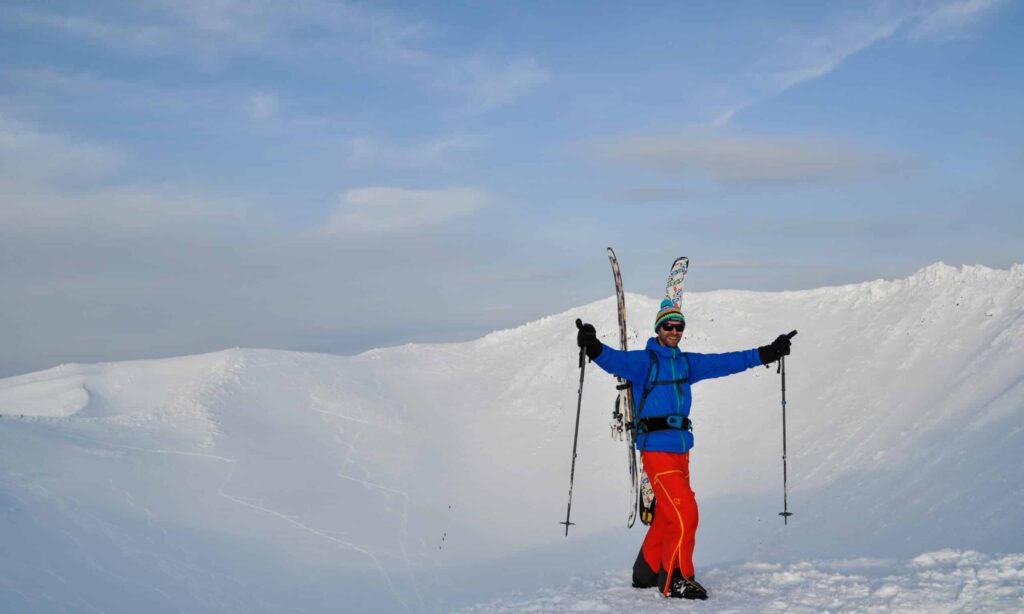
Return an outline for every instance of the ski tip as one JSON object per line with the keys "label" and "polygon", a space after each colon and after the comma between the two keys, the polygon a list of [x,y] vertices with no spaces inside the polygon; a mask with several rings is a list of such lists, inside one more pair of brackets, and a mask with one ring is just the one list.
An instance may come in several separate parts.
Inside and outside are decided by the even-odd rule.
{"label": "ski tip", "polygon": [[791,339],[798,334],[797,330],[794,330],[792,331],[785,336],[790,339]]}

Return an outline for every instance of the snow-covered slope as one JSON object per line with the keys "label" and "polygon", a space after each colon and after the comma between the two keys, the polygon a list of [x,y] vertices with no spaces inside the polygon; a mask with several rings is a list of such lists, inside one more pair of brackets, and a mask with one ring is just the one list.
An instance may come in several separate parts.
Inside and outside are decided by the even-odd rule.
{"label": "snow-covered slope", "polygon": [[[987,556],[977,552],[946,549],[920,555],[906,562],[878,559],[814,560],[788,564],[747,562],[716,567],[704,576],[704,582],[712,588],[709,601],[698,605],[701,612],[745,613],[892,612],[912,612],[924,614],[955,612],[1019,612],[1024,606],[1024,555]],[[593,612],[626,612],[635,613],[679,611],[679,604],[663,599],[656,589],[637,590],[630,587],[631,576],[627,569],[592,578],[567,581],[558,586],[546,588],[530,598],[499,599],[462,610],[466,614]]]}
{"label": "snow-covered slope", "polygon": [[[591,320],[607,343],[617,342],[614,301],[610,298],[468,343],[402,346],[349,357],[262,350],[234,350],[175,359],[71,366],[0,380],[0,606],[5,610],[379,611],[442,609],[630,566],[643,532],[626,530],[627,489],[624,445],[607,436],[615,381],[595,367],[587,369],[571,534],[562,536],[578,375],[574,319]],[[693,415],[697,443],[692,462],[702,521],[696,556],[699,569],[732,561],[782,562],[843,557],[909,557],[945,548],[1024,553],[1024,266],[1004,270],[936,264],[906,279],[782,293],[726,291],[688,295],[686,349],[707,352],[754,348],[793,328],[800,330],[788,366],[790,525],[781,527],[781,434],[778,375],[765,368],[696,385]],[[628,298],[634,348],[645,342],[657,301],[632,293]]]}

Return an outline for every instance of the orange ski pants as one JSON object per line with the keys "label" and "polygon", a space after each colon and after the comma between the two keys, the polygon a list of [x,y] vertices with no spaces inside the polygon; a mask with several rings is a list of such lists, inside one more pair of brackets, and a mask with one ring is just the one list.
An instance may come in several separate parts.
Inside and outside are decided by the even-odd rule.
{"label": "orange ski pants", "polygon": [[[695,575],[692,560],[698,523],[698,510],[694,493],[690,485],[688,453],[642,452],[643,467],[649,478],[656,497],[656,506],[654,519],[645,537],[641,550],[643,558],[653,571],[670,582],[675,569],[679,569],[683,576],[691,577]],[[660,591],[667,592],[667,586],[659,586]]]}

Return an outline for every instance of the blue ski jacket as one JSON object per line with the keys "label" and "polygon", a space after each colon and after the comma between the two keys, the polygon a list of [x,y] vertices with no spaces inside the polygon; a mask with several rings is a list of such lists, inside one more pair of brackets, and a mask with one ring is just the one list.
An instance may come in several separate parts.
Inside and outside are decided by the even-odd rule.
{"label": "blue ski jacket", "polygon": [[[655,336],[648,341],[646,350],[624,351],[605,346],[593,361],[605,371],[630,382],[632,386],[635,419],[674,415],[689,416],[692,402],[691,385],[703,380],[731,375],[762,364],[758,349],[715,354],[704,354],[682,351],[660,345]],[[687,452],[694,447],[693,433],[689,430],[670,429],[638,434],[636,443],[638,450],[681,453]],[[648,394],[641,413],[640,405],[646,385]],[[682,380],[677,383],[652,385],[654,381],[673,381]],[[651,350],[655,354],[652,362]]]}

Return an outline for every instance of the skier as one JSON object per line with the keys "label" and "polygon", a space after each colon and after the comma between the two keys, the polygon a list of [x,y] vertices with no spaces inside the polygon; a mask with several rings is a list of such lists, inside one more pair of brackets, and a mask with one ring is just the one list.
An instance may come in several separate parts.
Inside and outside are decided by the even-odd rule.
{"label": "skier", "polygon": [[584,324],[578,333],[577,342],[591,360],[607,372],[632,382],[635,411],[636,444],[655,493],[656,508],[654,517],[633,567],[633,586],[639,588],[658,587],[667,598],[707,599],[707,590],[696,581],[692,558],[698,521],[698,509],[689,478],[689,453],[694,444],[689,417],[692,399],[691,385],[702,380],[731,375],[759,365],[771,363],[790,353],[792,341],[784,334],[769,345],[749,350],[716,354],[681,352],[678,347],[686,325],[684,316],[670,299],[662,302],[654,324],[656,336],[649,339],[645,350],[624,351],[605,346],[597,338],[595,328],[590,324]]}

